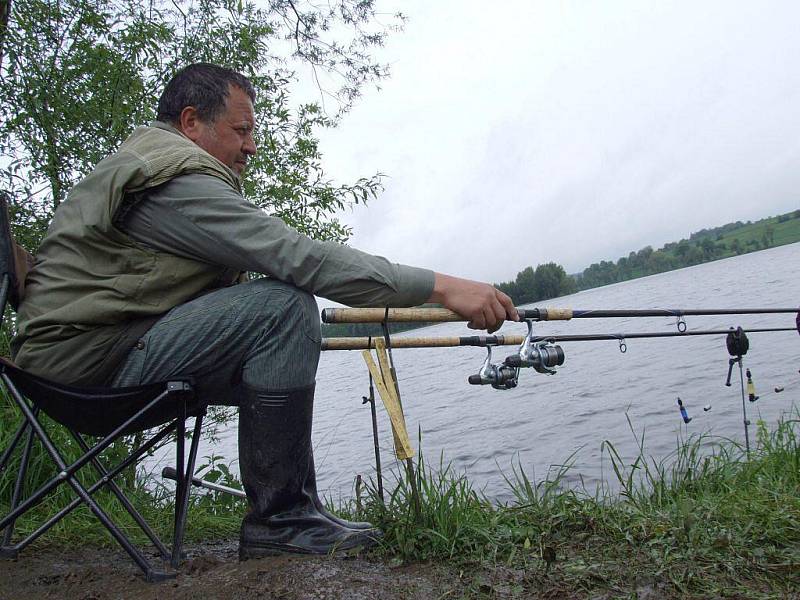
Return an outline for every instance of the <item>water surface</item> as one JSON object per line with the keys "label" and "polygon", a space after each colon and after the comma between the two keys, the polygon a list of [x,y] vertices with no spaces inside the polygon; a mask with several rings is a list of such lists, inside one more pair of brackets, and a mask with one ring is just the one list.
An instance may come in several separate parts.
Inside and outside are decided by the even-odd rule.
{"label": "water surface", "polygon": [[[506,391],[467,384],[467,377],[479,369],[486,351],[480,348],[397,349],[394,354],[405,411],[414,442],[419,431],[426,460],[438,463],[441,455],[489,496],[503,501],[510,497],[504,475],[510,475],[512,462],[520,465],[537,481],[570,457],[573,465],[566,480],[592,488],[613,476],[607,454],[601,454],[601,444],[608,439],[626,457],[636,456],[637,440],[630,430],[626,414],[649,455],[659,459],[675,450],[677,436],[702,432],[743,441],[740,388],[723,386],[729,362],[724,336],[627,341],[628,351],[621,355],[616,341],[563,343],[567,361],[555,377],[524,370],[517,389]],[[800,244],[793,244],[577,293],[537,305],[589,309],[612,308],[683,308],[790,307],[800,305]],[[313,436],[320,488],[333,498],[351,495],[355,475],[375,476],[370,410],[361,400],[368,390],[368,376],[360,351],[323,352],[318,374],[314,432]],[[796,332],[752,334],[744,366],[751,368],[760,399],[749,406],[752,438],[758,418],[772,423],[795,403],[800,407],[800,337]],[[543,334],[607,333],[675,330],[675,318],[592,319],[539,324],[535,329]],[[730,327],[793,327],[794,315],[747,315],[728,317],[688,317],[689,330]],[[219,453],[234,462],[237,455],[235,422],[212,449],[206,446],[200,454]],[[384,467],[395,466],[387,417],[381,406],[378,418]],[[447,323],[409,332],[405,335],[445,336],[470,334],[463,323]],[[694,420],[684,427],[676,403],[679,395]],[[525,325],[510,323],[499,333],[524,334]],[[514,350],[495,349],[498,358]],[[786,389],[775,394],[776,385]]]}

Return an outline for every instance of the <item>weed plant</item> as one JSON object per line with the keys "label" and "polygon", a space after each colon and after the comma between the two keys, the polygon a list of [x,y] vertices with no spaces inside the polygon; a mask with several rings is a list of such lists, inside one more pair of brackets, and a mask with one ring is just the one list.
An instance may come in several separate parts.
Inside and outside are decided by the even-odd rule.
{"label": "weed plant", "polygon": [[707,436],[693,436],[680,444],[674,454],[659,462],[646,458],[641,444],[638,458],[626,465],[610,441],[605,443],[620,490],[616,493],[572,488],[564,484],[568,465],[544,481],[533,482],[517,465],[507,480],[514,494],[514,502],[499,506],[487,500],[448,465],[432,471],[421,456],[416,471],[419,500],[415,502],[406,472],[395,473],[395,486],[383,504],[371,486],[359,517],[374,520],[386,533],[382,551],[405,561],[442,560],[477,578],[474,588],[491,596],[504,590],[513,596],[524,591],[574,594],[603,591],[614,597],[631,597],[652,592],[657,597],[737,597],[758,598],[797,597],[800,587],[800,416],[795,408],[792,418],[783,418],[771,432],[760,422],[756,445],[749,459],[740,445],[728,439],[714,444],[709,455]]}

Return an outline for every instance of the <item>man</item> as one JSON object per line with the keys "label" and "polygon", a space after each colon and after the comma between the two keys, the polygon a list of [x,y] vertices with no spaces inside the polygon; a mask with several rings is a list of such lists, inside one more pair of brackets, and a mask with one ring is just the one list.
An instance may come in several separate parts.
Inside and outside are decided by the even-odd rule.
{"label": "man", "polygon": [[[320,329],[314,294],[352,305],[411,306],[428,301],[441,303],[468,318],[472,327],[494,330],[507,318],[518,319],[511,300],[492,286],[393,263],[339,244],[312,241],[243,199],[239,180],[256,148],[253,138],[255,91],[244,75],[203,62],[184,68],[167,85],[159,101],[157,123],[139,128],[72,190],[57,211],[26,282],[26,296],[19,313],[19,333],[14,342],[15,361],[31,372],[69,384],[126,386],[164,380],[176,375],[193,375],[198,392],[214,404],[239,405],[239,463],[250,509],[243,521],[240,540],[240,559],[288,552],[317,554],[369,546],[378,534],[368,523],[346,522],[325,511],[317,495],[311,441],[314,380],[319,355]],[[250,270],[270,277],[246,282],[241,274]]]}

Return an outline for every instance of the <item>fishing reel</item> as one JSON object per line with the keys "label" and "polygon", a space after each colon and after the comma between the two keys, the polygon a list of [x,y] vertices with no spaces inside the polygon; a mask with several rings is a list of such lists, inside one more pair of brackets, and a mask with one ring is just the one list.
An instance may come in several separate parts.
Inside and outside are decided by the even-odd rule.
{"label": "fishing reel", "polygon": [[520,346],[517,354],[506,357],[504,365],[515,368],[532,368],[541,374],[555,374],[556,372],[553,368],[564,364],[565,355],[561,346],[545,341],[534,342],[532,320],[526,320],[528,333]]}
{"label": "fishing reel", "polygon": [[521,368],[532,368],[542,374],[556,374],[554,367],[563,365],[565,358],[564,350],[559,346],[546,341],[534,341],[532,321],[527,319],[528,333],[520,346],[517,353],[506,358],[503,363],[492,363],[492,344],[487,345],[487,356],[478,374],[469,377],[468,382],[473,385],[492,385],[493,388],[505,390],[515,388],[518,384],[519,373]]}
{"label": "fishing reel", "polygon": [[477,374],[469,376],[468,380],[469,384],[476,385],[486,385],[491,384],[494,389],[506,390],[515,388],[518,383],[519,368],[514,368],[504,364],[496,364],[492,362],[492,345],[487,345],[487,356],[481,368]]}

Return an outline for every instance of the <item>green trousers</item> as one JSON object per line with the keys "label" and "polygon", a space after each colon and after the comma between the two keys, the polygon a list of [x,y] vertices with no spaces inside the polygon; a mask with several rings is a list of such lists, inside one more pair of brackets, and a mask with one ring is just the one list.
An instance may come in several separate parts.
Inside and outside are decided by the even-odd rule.
{"label": "green trousers", "polygon": [[314,383],[320,349],[320,325],[318,309],[313,296],[283,282],[265,278],[214,291],[174,308],[162,317],[135,345],[114,377],[113,386],[130,386],[165,380],[175,376],[193,376],[198,393],[212,404],[239,405],[237,387],[243,383],[255,390],[284,390],[308,386]]}

